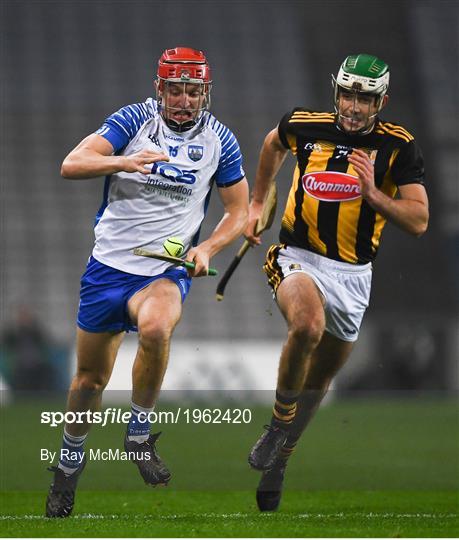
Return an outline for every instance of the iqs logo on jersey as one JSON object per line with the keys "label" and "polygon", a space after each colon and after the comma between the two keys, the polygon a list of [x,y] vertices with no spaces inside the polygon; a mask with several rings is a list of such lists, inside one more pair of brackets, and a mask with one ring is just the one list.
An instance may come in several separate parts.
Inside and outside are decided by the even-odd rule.
{"label": "iqs logo on jersey", "polygon": [[302,178],[302,184],[305,192],[316,199],[323,201],[336,202],[349,201],[357,199],[361,196],[360,186],[356,177],[345,173],[329,171],[320,171],[305,174]]}
{"label": "iqs logo on jersey", "polygon": [[190,145],[188,148],[188,156],[192,161],[196,162],[198,161],[202,158],[203,154],[203,146],[199,145]]}

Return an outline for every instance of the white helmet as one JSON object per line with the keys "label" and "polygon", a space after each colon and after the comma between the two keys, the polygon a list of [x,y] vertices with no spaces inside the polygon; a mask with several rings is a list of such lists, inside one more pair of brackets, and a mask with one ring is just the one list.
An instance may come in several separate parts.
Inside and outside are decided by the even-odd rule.
{"label": "white helmet", "polygon": [[[338,114],[338,101],[340,89],[358,94],[362,94],[375,95],[377,112],[381,110],[383,103],[383,99],[387,92],[389,85],[390,74],[388,65],[383,61],[375,56],[366,54],[349,55],[341,65],[336,79],[332,74],[332,83],[334,90],[334,97],[335,109]],[[372,120],[376,115],[368,119]]]}

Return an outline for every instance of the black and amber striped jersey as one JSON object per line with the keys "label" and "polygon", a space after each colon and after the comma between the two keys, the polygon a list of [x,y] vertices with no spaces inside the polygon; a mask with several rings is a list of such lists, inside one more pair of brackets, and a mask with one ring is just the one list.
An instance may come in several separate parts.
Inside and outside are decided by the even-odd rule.
{"label": "black and amber striped jersey", "polygon": [[379,247],[381,234],[386,221],[384,217],[378,213],[361,197],[357,174],[347,158],[355,147],[368,153],[375,166],[375,186],[391,198],[395,197],[400,185],[415,183],[424,183],[424,167],[422,154],[412,135],[401,126],[378,119],[372,132],[366,135],[348,135],[336,125],[334,112],[314,112],[301,108],[297,108],[283,117],[278,127],[279,137],[285,147],[291,150],[297,159],[291,187],[281,225],[280,241],[285,244],[304,248],[335,260],[357,264],[364,264],[374,260]]}

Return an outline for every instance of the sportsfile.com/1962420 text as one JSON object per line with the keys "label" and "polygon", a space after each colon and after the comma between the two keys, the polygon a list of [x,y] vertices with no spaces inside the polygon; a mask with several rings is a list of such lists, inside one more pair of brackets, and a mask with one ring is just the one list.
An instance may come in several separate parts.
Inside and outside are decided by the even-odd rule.
{"label": "sportsfile.com/1962420 text", "polygon": [[[181,422],[187,424],[249,424],[252,420],[252,411],[248,408],[185,408],[179,407],[175,410],[142,412],[138,413],[138,421],[143,422],[147,421],[153,424],[177,424]],[[64,423],[69,424],[80,424],[85,423],[103,425],[121,423],[128,424],[132,413],[119,408],[109,407],[102,411],[81,411],[77,412],[47,411],[40,412],[40,424],[47,424],[51,427],[56,427]]]}

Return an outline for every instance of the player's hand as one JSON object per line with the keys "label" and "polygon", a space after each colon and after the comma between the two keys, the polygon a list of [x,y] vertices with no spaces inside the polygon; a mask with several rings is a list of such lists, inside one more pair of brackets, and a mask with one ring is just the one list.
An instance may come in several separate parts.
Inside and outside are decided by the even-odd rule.
{"label": "player's hand", "polygon": [[367,153],[359,149],[354,149],[352,153],[348,156],[348,160],[353,166],[357,174],[360,185],[361,194],[364,199],[370,198],[376,189],[374,177],[374,165]]}
{"label": "player's hand", "polygon": [[202,244],[194,247],[187,252],[186,260],[195,263],[195,269],[187,269],[188,273],[190,277],[198,277],[207,276],[210,262],[210,256],[208,252]]}
{"label": "player's hand", "polygon": [[248,224],[244,233],[246,240],[253,246],[261,244],[261,237],[256,235],[255,232],[258,220],[262,214],[263,208],[263,203],[259,203],[252,200],[249,206],[249,211]]}
{"label": "player's hand", "polygon": [[120,170],[126,172],[139,172],[145,174],[151,174],[151,167],[145,167],[148,165],[160,161],[169,161],[169,157],[163,153],[159,153],[147,150],[142,150],[142,151],[126,156],[119,156],[122,160]]}

